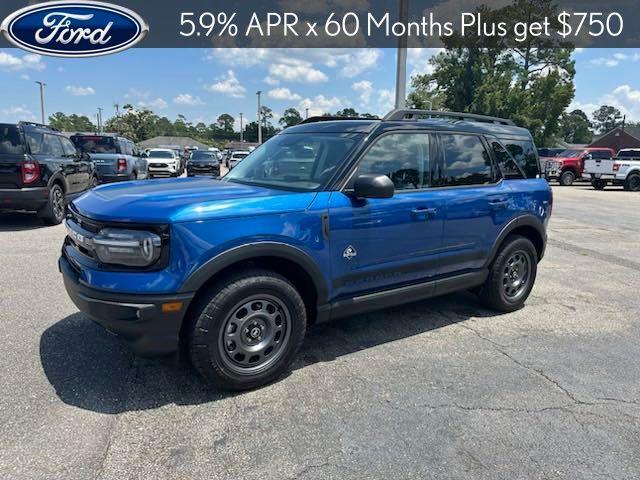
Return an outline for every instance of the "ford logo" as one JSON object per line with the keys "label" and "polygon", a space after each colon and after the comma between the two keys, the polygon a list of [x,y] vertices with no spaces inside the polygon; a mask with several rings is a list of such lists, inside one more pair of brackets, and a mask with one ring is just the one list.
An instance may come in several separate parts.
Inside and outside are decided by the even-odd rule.
{"label": "ford logo", "polygon": [[9,15],[0,26],[0,30],[11,43],[23,49],[39,54],[66,57],[88,57],[114,53],[131,47],[143,39],[148,32],[148,26],[140,16],[131,10],[112,4],[94,1],[55,1],[28,6]]}

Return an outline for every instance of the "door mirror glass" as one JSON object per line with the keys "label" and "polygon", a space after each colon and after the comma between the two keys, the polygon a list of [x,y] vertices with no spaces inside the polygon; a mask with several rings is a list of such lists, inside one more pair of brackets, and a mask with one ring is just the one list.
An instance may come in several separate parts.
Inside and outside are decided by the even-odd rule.
{"label": "door mirror glass", "polygon": [[356,198],[376,198],[381,199],[393,197],[395,188],[392,180],[386,175],[363,174],[356,178],[354,185],[353,193]]}

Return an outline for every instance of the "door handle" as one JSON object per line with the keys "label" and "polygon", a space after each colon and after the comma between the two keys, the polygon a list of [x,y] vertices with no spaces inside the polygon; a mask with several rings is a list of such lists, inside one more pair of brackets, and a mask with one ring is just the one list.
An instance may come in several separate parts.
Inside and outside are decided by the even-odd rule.
{"label": "door handle", "polygon": [[421,207],[416,207],[411,210],[412,216],[421,218],[423,220],[427,220],[432,217],[434,217],[437,213],[437,208]]}
{"label": "door handle", "polygon": [[507,199],[495,199],[489,201],[489,205],[491,209],[502,209],[506,208],[509,202]]}

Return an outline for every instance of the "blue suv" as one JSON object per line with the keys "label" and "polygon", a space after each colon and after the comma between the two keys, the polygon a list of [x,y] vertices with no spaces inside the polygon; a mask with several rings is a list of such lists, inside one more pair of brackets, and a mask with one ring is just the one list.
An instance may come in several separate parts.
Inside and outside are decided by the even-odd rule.
{"label": "blue suv", "polygon": [[67,234],[59,264],[68,293],[80,310],[109,330],[128,340],[135,352],[144,356],[168,354],[185,347],[195,367],[208,382],[227,389],[250,389],[278,378],[291,364],[310,324],[467,289],[475,291],[486,305],[503,313],[521,308],[531,291],[546,244],[546,229],[552,209],[552,192],[540,173],[536,148],[528,131],[504,119],[448,112],[394,110],[382,120],[313,118],[288,128],[258,148],[223,178],[188,178],[119,183],[99,187],[70,203],[66,220]]}

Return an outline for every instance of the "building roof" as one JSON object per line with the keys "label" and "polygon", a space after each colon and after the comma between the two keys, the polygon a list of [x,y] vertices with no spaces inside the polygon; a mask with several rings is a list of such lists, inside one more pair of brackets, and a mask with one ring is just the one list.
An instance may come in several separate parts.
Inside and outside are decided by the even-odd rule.
{"label": "building roof", "polygon": [[161,136],[157,136],[138,143],[139,147],[144,148],[178,148],[183,149],[187,147],[198,147],[198,149],[208,149],[209,146],[189,137]]}
{"label": "building roof", "polygon": [[[630,126],[624,126],[624,132],[633,137],[640,140],[640,127]],[[603,138],[619,130],[623,130],[621,126],[618,126],[613,129],[603,134],[598,135],[594,135],[592,140],[592,144]]]}

